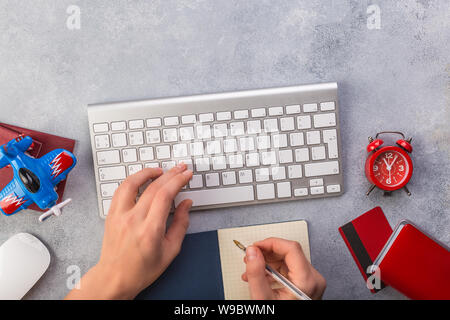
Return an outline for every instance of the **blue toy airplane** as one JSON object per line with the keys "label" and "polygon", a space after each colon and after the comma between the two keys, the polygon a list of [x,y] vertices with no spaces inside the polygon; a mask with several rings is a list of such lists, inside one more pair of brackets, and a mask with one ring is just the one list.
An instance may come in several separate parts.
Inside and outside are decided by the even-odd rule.
{"label": "blue toy airplane", "polygon": [[56,149],[37,159],[31,157],[25,154],[32,143],[32,138],[28,136],[19,136],[0,147],[0,169],[10,164],[14,172],[14,178],[4,189],[0,191],[0,211],[6,215],[12,215],[34,203],[41,209],[52,208],[58,199],[58,195],[56,191],[56,185],[67,177],[68,174],[76,164],[76,157],[70,152],[63,149]]}

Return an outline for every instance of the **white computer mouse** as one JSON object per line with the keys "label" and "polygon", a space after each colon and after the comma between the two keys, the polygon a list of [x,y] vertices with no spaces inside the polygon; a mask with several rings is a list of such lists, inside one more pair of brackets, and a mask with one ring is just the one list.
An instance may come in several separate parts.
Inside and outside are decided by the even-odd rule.
{"label": "white computer mouse", "polygon": [[34,285],[41,277],[47,269],[50,263],[50,254],[48,250],[41,241],[31,234],[25,233],[19,233],[10,238],[0,246],[0,300],[17,300],[22,298]]}

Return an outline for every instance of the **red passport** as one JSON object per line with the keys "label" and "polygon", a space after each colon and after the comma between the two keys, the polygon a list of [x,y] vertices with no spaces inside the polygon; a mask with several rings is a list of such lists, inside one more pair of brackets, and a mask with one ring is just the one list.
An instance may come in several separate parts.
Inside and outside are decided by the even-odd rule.
{"label": "red passport", "polygon": [[[339,231],[347,246],[363,277],[366,281],[371,274],[368,270],[382,249],[392,233],[392,229],[383,212],[380,207],[375,207],[339,228]],[[381,287],[377,289],[375,288],[371,289],[372,293],[375,293],[385,287],[385,283],[381,283]]]}
{"label": "red passport", "polygon": [[412,299],[428,300],[431,299],[446,300],[450,299],[450,253],[449,248],[433,239],[415,226],[410,222],[405,220],[400,222],[387,242],[374,263],[374,270],[378,265],[380,278],[383,281]]}
{"label": "red passport", "polygon": [[[33,145],[27,152],[33,157],[38,158],[55,149],[60,148],[73,152],[75,144],[75,140],[65,138],[40,132],[3,123],[0,123],[0,145],[6,143],[20,135],[29,135],[33,140]],[[10,182],[13,177],[13,172],[11,168],[7,167],[0,169],[0,191]],[[57,192],[59,196],[57,203],[62,201],[66,180],[64,180],[57,185]],[[35,204],[31,204],[28,209],[39,211],[43,211]]]}

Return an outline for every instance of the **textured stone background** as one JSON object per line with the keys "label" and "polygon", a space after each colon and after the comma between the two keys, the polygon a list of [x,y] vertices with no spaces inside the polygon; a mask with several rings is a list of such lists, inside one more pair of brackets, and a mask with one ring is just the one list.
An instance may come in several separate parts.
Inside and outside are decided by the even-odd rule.
{"label": "textured stone background", "polygon": [[[75,199],[62,215],[39,226],[36,212],[26,212],[10,217],[0,216],[0,243],[20,231],[34,233],[49,247],[53,258],[50,269],[28,295],[29,299],[59,299],[66,295],[66,267],[77,264],[84,272],[96,262],[100,251],[104,222],[98,218],[86,108],[88,103],[194,94],[333,81],[339,82],[344,169],[346,194],[338,198],[305,201],[213,211],[192,214],[189,233],[221,228],[306,218],[309,225],[312,259],[314,265],[329,281],[325,299],[402,299],[402,295],[389,288],[373,295],[367,290],[360,274],[337,230],[339,226],[379,204],[393,227],[400,219],[410,219],[444,243],[450,245],[450,146],[450,60],[450,1],[380,1],[270,1],[266,0],[180,1],[79,1],[73,0],[43,1],[1,0],[0,7],[0,120],[6,122],[76,139],[78,143],[75,152],[79,162],[68,180],[66,196]],[[410,183],[411,197],[400,191],[387,198],[376,190],[369,198],[364,195],[368,185],[363,172],[367,137],[382,129],[400,130],[413,137],[415,173]],[[381,30],[369,30],[366,25],[368,5],[374,3],[381,7]],[[67,7],[73,3],[81,8],[81,30],[70,30],[66,27]]]}

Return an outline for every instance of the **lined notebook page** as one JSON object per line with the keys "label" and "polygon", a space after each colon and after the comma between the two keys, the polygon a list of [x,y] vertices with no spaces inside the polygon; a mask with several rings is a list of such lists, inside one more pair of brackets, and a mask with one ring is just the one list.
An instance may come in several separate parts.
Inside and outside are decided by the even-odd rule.
{"label": "lined notebook page", "polygon": [[306,221],[294,221],[288,222],[224,229],[218,230],[218,235],[222,274],[225,297],[226,300],[246,299],[250,299],[247,283],[242,280],[241,276],[245,271],[245,264],[243,260],[245,253],[236,246],[233,241],[235,239],[241,242],[245,247],[257,241],[272,237],[282,238],[296,241],[300,243],[307,259],[310,261],[310,251],[307,225]]}

